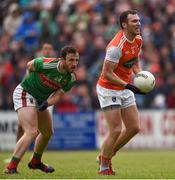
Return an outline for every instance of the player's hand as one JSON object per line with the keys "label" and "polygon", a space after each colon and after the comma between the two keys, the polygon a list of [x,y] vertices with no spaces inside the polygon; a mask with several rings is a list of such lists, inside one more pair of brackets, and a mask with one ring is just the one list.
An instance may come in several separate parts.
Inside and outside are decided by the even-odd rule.
{"label": "player's hand", "polygon": [[45,101],[40,105],[39,105],[38,109],[39,111],[43,111],[47,109],[48,105],[48,103],[49,102]]}
{"label": "player's hand", "polygon": [[139,89],[135,86],[131,84],[127,84],[125,87],[125,89],[128,89],[132,91],[133,93],[138,94],[143,94],[143,95],[147,93],[145,93],[140,91],[140,89]]}

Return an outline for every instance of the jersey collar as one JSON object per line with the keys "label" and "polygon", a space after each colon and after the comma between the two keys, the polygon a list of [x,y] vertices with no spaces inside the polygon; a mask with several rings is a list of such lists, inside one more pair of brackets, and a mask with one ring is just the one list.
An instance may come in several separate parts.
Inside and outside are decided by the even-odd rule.
{"label": "jersey collar", "polygon": [[57,69],[60,74],[67,74],[67,72],[64,73],[60,71],[60,63],[62,62],[58,61],[57,65]]}
{"label": "jersey collar", "polygon": [[123,30],[123,35],[126,40],[130,43],[133,43],[135,40],[135,38],[131,41],[126,37],[124,32]]}

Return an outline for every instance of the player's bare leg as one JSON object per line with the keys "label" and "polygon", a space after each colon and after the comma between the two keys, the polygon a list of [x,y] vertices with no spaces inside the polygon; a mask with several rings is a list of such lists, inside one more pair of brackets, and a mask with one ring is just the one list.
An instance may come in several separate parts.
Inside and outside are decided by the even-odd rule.
{"label": "player's bare leg", "polygon": [[122,125],[121,120],[121,114],[120,109],[116,108],[115,109],[109,110],[105,110],[104,112],[104,116],[106,120],[108,127],[108,134],[103,144],[101,149],[100,162],[100,171],[98,172],[99,174],[114,175],[114,171],[112,170],[111,163],[111,153],[113,152],[113,148],[115,143],[119,136],[121,132]]}
{"label": "player's bare leg", "polygon": [[53,128],[51,116],[48,110],[44,110],[46,111],[38,112],[38,128],[40,133],[39,134],[36,139],[35,144],[34,151],[40,154],[44,154],[43,153],[53,133]]}
{"label": "player's bare leg", "polygon": [[39,169],[47,173],[55,172],[53,171],[55,170],[51,167],[46,165],[41,162],[42,155],[53,133],[52,121],[51,116],[48,110],[44,110],[46,111],[38,112],[38,125],[39,133],[35,141],[34,152],[33,156],[28,166],[33,169]]}
{"label": "player's bare leg", "polygon": [[140,128],[140,124],[138,112],[137,108],[134,104],[133,106],[127,108],[123,108],[121,111],[122,117],[123,122],[125,126],[125,129],[123,130],[122,131],[114,146],[112,156],[114,156],[118,150],[122,148],[129,140],[139,132]]}
{"label": "player's bare leg", "polygon": [[16,137],[16,141],[17,143],[19,139],[23,136],[24,132],[20,124],[18,124],[18,127]]}
{"label": "player's bare leg", "polygon": [[[24,132],[20,124],[18,122],[18,127],[16,135],[16,144],[18,141],[22,136]],[[6,158],[5,160],[4,158],[4,163],[9,163],[11,160],[11,158]]]}
{"label": "player's bare leg", "polygon": [[37,112],[35,107],[24,107],[22,108],[21,108],[17,111],[19,122],[22,127],[24,131],[24,133],[23,135],[17,143],[15,148],[14,151],[12,158],[5,171],[5,173],[15,173],[16,170],[19,162],[22,157],[28,148],[31,143],[35,138],[37,135],[37,129],[38,125],[37,116]]}

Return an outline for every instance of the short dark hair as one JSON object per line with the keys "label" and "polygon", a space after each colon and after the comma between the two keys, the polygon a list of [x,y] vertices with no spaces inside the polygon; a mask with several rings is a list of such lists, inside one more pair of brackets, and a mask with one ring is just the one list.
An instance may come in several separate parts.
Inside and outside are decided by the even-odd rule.
{"label": "short dark hair", "polygon": [[127,23],[128,19],[128,15],[130,14],[134,14],[132,15],[137,14],[137,10],[128,10],[123,12],[122,12],[119,19],[120,23],[120,27],[123,29],[122,23]]}
{"label": "short dark hair", "polygon": [[65,59],[67,54],[71,53],[76,54],[77,53],[77,49],[71,46],[67,46],[69,45],[65,46],[61,49],[60,54],[61,57]]}

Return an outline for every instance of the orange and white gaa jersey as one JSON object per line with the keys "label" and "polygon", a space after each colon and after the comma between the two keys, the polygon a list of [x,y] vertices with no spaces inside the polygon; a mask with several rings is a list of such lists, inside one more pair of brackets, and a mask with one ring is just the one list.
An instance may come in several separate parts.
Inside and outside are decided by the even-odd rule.
{"label": "orange and white gaa jersey", "polygon": [[[133,41],[132,42],[127,39],[122,30],[118,32],[112,40],[111,40],[106,49],[106,53],[105,60],[111,61],[116,63],[118,64],[114,72],[118,77],[128,83],[131,82],[132,67],[137,60],[138,58],[139,52],[141,48],[142,44],[142,39],[140,35],[137,35]],[[113,84],[104,78],[105,77],[101,74],[97,83],[101,86],[108,89],[120,90],[124,89],[123,87]]]}

